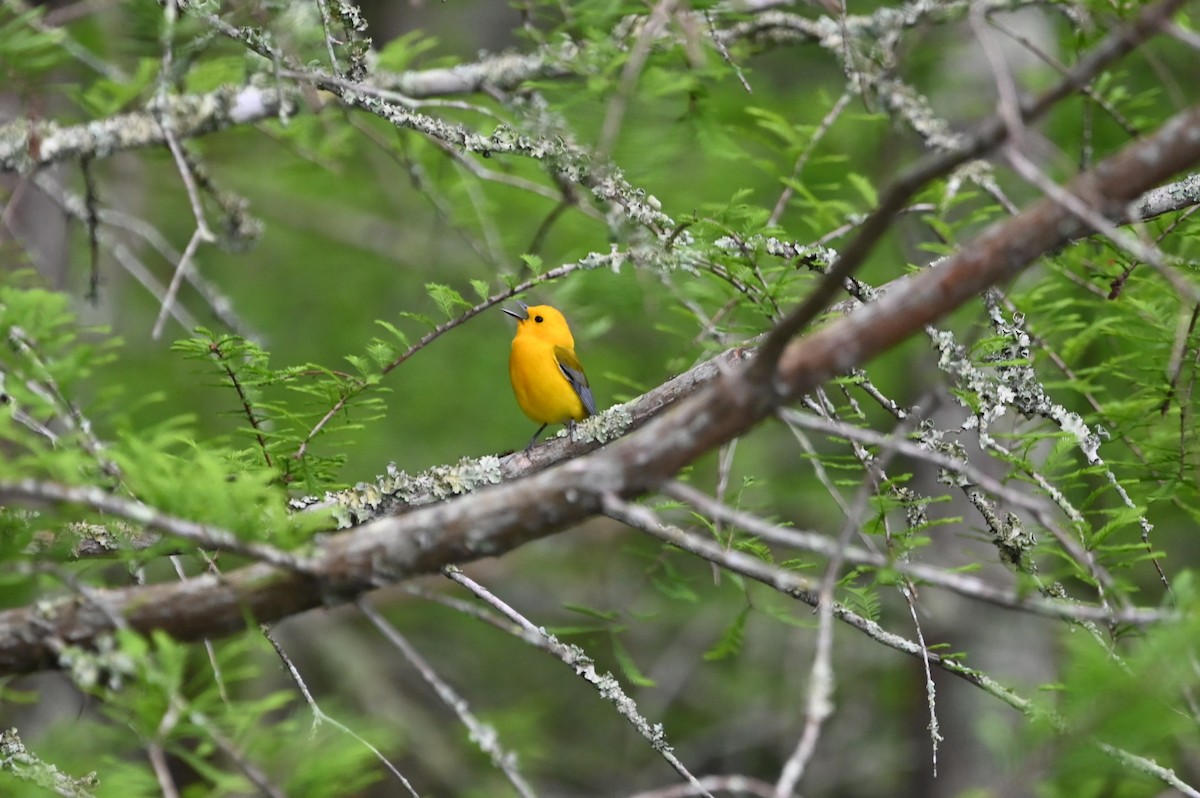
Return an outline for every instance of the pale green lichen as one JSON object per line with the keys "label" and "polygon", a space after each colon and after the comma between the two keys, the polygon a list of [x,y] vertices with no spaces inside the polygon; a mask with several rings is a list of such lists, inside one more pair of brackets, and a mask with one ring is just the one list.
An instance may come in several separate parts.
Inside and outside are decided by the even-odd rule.
{"label": "pale green lichen", "polygon": [[633,423],[633,418],[626,404],[620,404],[609,408],[597,415],[592,416],[575,425],[572,439],[577,441],[603,443],[616,439],[626,432]]}
{"label": "pale green lichen", "polygon": [[390,463],[385,474],[378,476],[374,482],[357,484],[354,488],[326,495],[325,502],[332,505],[332,511],[339,528],[347,528],[373,518],[388,514],[404,507],[413,507],[440,501],[452,496],[465,494],[487,485],[498,484],[502,477],[499,458],[493,455],[478,458],[464,458],[454,465],[438,465],[412,476]]}
{"label": "pale green lichen", "polygon": [[133,677],[137,672],[138,664],[133,657],[119,646],[114,636],[106,634],[95,638],[93,649],[70,645],[64,646],[58,652],[58,664],[84,693],[102,687],[116,691],[121,690],[126,680]]}
{"label": "pale green lichen", "polygon": [[45,762],[27,749],[19,737],[16,727],[0,732],[0,772],[9,773],[18,780],[33,784],[55,794],[72,798],[82,798],[93,795],[92,791],[99,786],[99,778],[94,770],[81,778],[74,778],[58,770],[55,765]]}

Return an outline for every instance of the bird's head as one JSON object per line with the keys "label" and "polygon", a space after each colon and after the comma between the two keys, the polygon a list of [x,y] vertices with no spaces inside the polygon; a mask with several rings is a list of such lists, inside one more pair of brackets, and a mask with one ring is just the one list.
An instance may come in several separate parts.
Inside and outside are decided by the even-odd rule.
{"label": "bird's head", "polygon": [[530,306],[518,300],[518,310],[502,309],[503,312],[517,319],[517,336],[530,336],[556,345],[570,348],[574,348],[574,341],[567,322],[562,313],[552,306],[546,305]]}

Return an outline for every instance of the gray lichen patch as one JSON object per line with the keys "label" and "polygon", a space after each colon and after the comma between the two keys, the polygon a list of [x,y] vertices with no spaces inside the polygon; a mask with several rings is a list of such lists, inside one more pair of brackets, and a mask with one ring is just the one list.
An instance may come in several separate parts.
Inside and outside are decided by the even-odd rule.
{"label": "gray lichen patch", "polygon": [[438,465],[414,475],[409,474],[390,463],[385,474],[377,477],[374,482],[357,484],[354,488],[326,495],[324,503],[332,505],[339,528],[347,528],[402,509],[437,502],[456,495],[466,494],[485,486],[499,483],[502,477],[499,458],[491,455],[478,458],[463,458],[454,465]]}

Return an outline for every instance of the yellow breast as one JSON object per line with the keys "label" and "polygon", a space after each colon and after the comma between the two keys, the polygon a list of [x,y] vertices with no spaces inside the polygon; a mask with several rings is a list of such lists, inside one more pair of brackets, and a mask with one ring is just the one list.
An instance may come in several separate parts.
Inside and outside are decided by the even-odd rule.
{"label": "yellow breast", "polygon": [[509,370],[513,389],[519,405],[528,418],[539,424],[552,424],[565,423],[570,420],[581,421],[587,414],[580,398],[562,372],[555,356],[553,344],[528,336],[518,336],[513,342],[510,355]]}

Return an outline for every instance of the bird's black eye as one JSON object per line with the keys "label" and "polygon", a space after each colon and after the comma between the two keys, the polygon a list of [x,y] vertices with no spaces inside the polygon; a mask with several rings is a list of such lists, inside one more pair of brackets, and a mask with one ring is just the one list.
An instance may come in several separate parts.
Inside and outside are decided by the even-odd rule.
{"label": "bird's black eye", "polygon": [[545,319],[541,316],[539,315],[534,317],[534,321],[538,323],[542,323]]}

